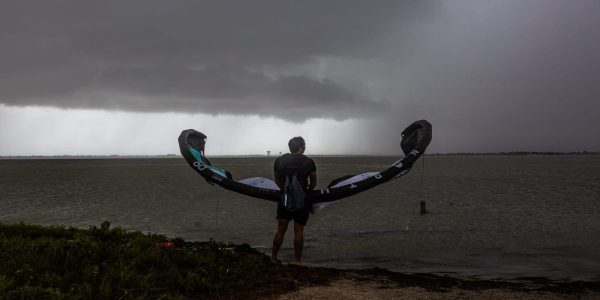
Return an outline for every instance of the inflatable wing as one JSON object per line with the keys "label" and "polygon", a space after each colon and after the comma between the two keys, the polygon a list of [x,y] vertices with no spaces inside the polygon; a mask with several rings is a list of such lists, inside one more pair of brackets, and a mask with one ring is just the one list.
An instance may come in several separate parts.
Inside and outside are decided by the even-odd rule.
{"label": "inflatable wing", "polygon": [[[354,195],[395,178],[405,175],[411,168],[417,159],[424,153],[432,138],[432,125],[425,120],[415,121],[402,132],[401,148],[405,156],[392,164],[389,168],[379,172],[369,172],[352,176],[346,176],[333,180],[327,187],[313,190],[307,194],[307,200],[311,201],[316,209],[321,208],[337,200]],[[277,202],[282,192],[272,179],[257,177],[235,181],[228,171],[213,166],[205,156],[204,150],[207,136],[193,129],[183,130],[178,140],[182,155],[191,167],[206,179],[208,183],[218,185],[226,189],[249,196]]]}

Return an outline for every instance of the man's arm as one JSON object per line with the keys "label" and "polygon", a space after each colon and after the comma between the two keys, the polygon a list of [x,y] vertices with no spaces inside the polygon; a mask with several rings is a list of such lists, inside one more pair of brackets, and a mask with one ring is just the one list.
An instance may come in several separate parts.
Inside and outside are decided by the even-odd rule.
{"label": "man's arm", "polygon": [[274,177],[276,185],[281,189],[283,189],[283,181],[281,176],[279,176],[279,174],[275,169],[274,173]]}
{"label": "man's arm", "polygon": [[312,191],[316,187],[317,181],[317,176],[316,171],[312,171],[314,172],[309,173],[309,184],[308,191]]}
{"label": "man's arm", "polygon": [[274,163],[274,180],[276,184],[280,189],[281,191],[283,188],[283,179],[279,174],[278,170],[279,168],[279,164],[280,158],[277,158]]}

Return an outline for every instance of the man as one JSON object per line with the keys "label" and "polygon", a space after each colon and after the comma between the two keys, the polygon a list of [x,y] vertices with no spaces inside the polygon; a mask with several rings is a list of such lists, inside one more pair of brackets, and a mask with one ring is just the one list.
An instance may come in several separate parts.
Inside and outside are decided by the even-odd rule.
{"label": "man", "polygon": [[[276,159],[274,166],[274,176],[276,184],[283,190],[286,175],[290,169],[295,170],[299,184],[306,194],[315,188],[317,180],[316,171],[316,166],[313,160],[303,154],[306,148],[305,142],[302,137],[293,137],[288,144],[290,152]],[[303,247],[303,229],[307,221],[313,205],[306,198],[303,208],[292,212],[288,211],[283,207],[282,203],[278,202],[277,217],[278,223],[277,232],[274,237],[273,241],[272,256],[272,263],[278,263],[277,256],[281,246],[290,221],[294,219],[294,232],[295,236],[294,240],[295,262],[297,266],[301,266],[301,259]]]}

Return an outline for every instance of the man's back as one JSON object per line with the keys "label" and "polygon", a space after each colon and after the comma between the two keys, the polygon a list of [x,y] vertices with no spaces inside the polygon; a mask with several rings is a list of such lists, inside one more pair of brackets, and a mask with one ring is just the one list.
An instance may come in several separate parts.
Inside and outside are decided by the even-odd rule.
{"label": "man's back", "polygon": [[283,183],[284,179],[286,175],[290,175],[295,172],[297,175],[298,180],[305,191],[307,191],[309,187],[308,182],[308,178],[311,173],[316,171],[316,165],[312,159],[302,154],[294,153],[288,153],[276,159],[274,166],[274,170],[277,175],[276,182],[282,187],[280,183]]}

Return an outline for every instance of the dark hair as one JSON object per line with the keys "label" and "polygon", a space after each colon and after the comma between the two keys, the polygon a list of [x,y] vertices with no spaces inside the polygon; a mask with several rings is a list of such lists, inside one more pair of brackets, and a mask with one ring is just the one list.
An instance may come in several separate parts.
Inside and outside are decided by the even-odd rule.
{"label": "dark hair", "polygon": [[304,148],[305,146],[305,142],[303,138],[301,137],[295,137],[289,140],[288,146],[291,153],[294,153],[298,151],[301,147]]}

